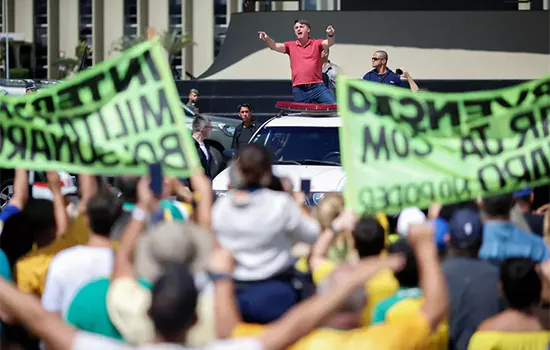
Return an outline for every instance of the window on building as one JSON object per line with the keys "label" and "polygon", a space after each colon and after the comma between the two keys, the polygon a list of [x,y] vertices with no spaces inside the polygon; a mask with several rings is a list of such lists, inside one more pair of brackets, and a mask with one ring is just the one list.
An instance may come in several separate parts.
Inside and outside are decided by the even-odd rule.
{"label": "window on building", "polygon": [[270,1],[260,0],[262,1],[258,1],[259,7],[259,11],[272,11],[272,1],[268,0]]}
{"label": "window on building", "polygon": [[215,28],[214,43],[214,53],[216,57],[219,52],[225,38],[228,25],[229,25],[227,15],[227,0],[215,0],[214,7]]}
{"label": "window on building", "polygon": [[[183,33],[183,15],[182,17],[183,7],[182,0],[169,0],[169,30],[172,34],[172,32]],[[171,62],[172,69],[176,71],[176,78],[180,78],[184,76],[183,67],[183,58],[181,50],[180,52],[174,53],[171,56],[172,61]]]}
{"label": "window on building", "polygon": [[218,25],[227,25],[227,0],[215,0],[214,12],[215,20],[215,24]]}
{"label": "window on building", "polygon": [[[93,0],[80,0],[79,7],[79,42],[85,41],[89,47],[92,47],[93,42],[92,39],[93,31],[92,18],[92,4]],[[87,59],[87,65],[88,67],[92,66],[92,55],[90,54]],[[80,59],[80,56],[75,58]]]}
{"label": "window on building", "polygon": [[302,6],[303,10],[317,10],[317,0],[301,0],[303,1]]}
{"label": "window on building", "polygon": [[137,38],[137,23],[138,25],[137,16],[137,0],[124,0],[124,36],[131,38]]}
{"label": "window on building", "polygon": [[48,25],[47,4],[47,0],[34,0],[34,39],[35,47],[36,65],[34,75],[35,78],[40,78],[45,79],[48,75]]}
{"label": "window on building", "polygon": [[4,6],[4,1],[2,0],[0,0],[0,29],[5,32],[4,27],[3,29],[4,20],[3,22]]}

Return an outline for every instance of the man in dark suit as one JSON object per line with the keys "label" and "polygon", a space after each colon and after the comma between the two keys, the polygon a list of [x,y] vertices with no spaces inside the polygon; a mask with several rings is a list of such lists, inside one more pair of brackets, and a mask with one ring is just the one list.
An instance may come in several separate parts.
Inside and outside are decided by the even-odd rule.
{"label": "man in dark suit", "polygon": [[210,120],[203,116],[197,115],[194,119],[192,125],[192,134],[200,161],[206,175],[210,178],[211,176],[210,167],[211,165],[212,155],[209,150],[207,145],[203,141],[208,138],[210,133],[212,129],[212,125]]}

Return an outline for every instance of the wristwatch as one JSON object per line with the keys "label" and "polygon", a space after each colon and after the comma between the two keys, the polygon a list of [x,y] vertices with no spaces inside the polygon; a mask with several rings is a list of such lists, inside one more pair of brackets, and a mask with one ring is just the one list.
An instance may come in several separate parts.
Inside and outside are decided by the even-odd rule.
{"label": "wristwatch", "polygon": [[327,36],[332,38],[334,35],[335,34],[330,34],[332,35],[327,35]]}
{"label": "wristwatch", "polygon": [[208,275],[210,279],[214,282],[222,280],[227,280],[232,279],[232,275],[227,273],[218,273],[208,272]]}

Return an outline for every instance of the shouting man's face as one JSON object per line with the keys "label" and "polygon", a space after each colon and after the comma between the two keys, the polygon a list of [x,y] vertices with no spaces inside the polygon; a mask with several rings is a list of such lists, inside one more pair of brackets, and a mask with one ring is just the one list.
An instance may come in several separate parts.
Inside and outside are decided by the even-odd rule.
{"label": "shouting man's face", "polygon": [[307,40],[309,37],[310,30],[308,26],[305,24],[299,23],[295,23],[294,28],[295,34],[299,41],[300,40]]}

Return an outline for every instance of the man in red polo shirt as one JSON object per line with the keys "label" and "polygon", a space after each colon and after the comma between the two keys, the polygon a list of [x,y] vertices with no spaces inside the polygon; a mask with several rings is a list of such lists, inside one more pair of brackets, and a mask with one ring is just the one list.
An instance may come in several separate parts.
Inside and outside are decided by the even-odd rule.
{"label": "man in red polo shirt", "polygon": [[323,50],[331,47],[335,44],[334,29],[331,25],[326,28],[327,39],[313,39],[309,36],[311,28],[307,20],[296,20],[294,24],[294,30],[297,40],[278,43],[273,40],[264,32],[258,32],[260,39],[265,41],[271,50],[289,55],[292,74],[293,98],[295,102],[308,102],[313,103],[336,104],[335,98],[327,87],[323,82],[321,54]]}

